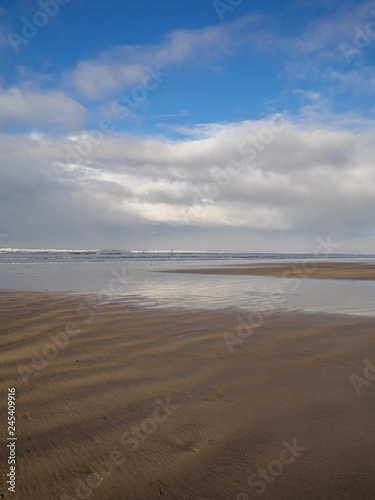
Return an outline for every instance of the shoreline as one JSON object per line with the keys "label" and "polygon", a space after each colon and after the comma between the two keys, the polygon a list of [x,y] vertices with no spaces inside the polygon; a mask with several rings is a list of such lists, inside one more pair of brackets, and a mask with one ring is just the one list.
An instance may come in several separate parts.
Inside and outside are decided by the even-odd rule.
{"label": "shoreline", "polygon": [[[375,382],[360,387],[359,397],[350,378],[353,374],[364,377],[364,357],[375,363],[374,318],[333,314],[283,313],[260,315],[230,310],[185,310],[151,309],[130,304],[109,304],[97,309],[86,297],[60,294],[0,291],[0,308],[2,363],[0,369],[3,388],[16,387],[16,420],[17,438],[16,497],[33,499],[76,498],[90,491],[90,498],[148,498],[229,500],[244,492],[251,499],[257,490],[248,484],[249,477],[278,458],[286,442],[290,444],[295,440],[304,450],[284,472],[267,485],[264,499],[289,500],[293,498],[342,500],[348,490],[353,490],[356,498],[370,498],[375,486],[373,471],[375,455],[372,443]],[[88,305],[77,312],[83,302]]]}

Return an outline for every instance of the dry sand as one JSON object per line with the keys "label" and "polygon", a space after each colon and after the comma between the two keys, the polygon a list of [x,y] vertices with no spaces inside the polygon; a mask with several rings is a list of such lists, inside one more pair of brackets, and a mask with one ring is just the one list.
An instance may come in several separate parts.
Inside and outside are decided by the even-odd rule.
{"label": "dry sand", "polygon": [[334,263],[320,262],[311,260],[304,264],[300,263],[295,263],[250,265],[248,264],[217,268],[204,268],[173,270],[163,271],[173,273],[202,274],[229,275],[239,275],[270,276],[291,278],[298,277],[303,278],[326,279],[375,280],[375,266],[370,264],[356,263]]}
{"label": "dry sand", "polygon": [[[148,310],[128,305],[108,305],[100,312],[85,307],[85,298],[50,294],[0,292],[0,302],[2,395],[11,387],[16,387],[17,420],[16,424],[17,444],[16,495],[7,492],[3,498],[32,499],[88,498],[106,500],[131,499],[216,499],[339,500],[352,499],[369,500],[375,497],[375,435],[374,430],[375,382],[367,381],[358,397],[350,380],[352,373],[363,377],[365,357],[375,363],[374,319],[333,315],[275,314],[264,317],[264,323],[230,353],[223,338],[224,333],[238,334],[237,327],[248,320],[247,315],[234,310],[208,311],[176,311]],[[1,494],[6,491],[6,401],[3,397],[0,410],[2,423]],[[71,335],[65,347],[54,350],[45,348],[51,341],[48,335],[64,332],[66,326]],[[248,477],[270,467],[275,476],[267,472],[266,490],[260,496],[261,482],[254,487],[247,485]],[[32,361],[34,355],[44,350],[51,358],[43,368],[43,359]],[[93,476],[96,465],[109,460],[118,463],[103,466],[100,475]],[[282,452],[295,441],[303,449],[294,453]],[[35,375],[25,375],[25,366],[36,371]],[[21,364],[23,368],[25,385],[17,369]],[[168,400],[171,406],[158,410]],[[281,464],[280,457],[291,463]]]}

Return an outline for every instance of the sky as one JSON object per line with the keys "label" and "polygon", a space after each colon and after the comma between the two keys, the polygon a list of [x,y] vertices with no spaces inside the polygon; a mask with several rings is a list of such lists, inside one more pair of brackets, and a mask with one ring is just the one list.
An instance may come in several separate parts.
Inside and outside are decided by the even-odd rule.
{"label": "sky", "polygon": [[375,1],[321,0],[266,0],[176,0],[125,2],[110,0],[2,0],[0,14],[0,248],[91,248],[315,252],[318,241],[331,239],[337,252],[374,253],[375,244]]}

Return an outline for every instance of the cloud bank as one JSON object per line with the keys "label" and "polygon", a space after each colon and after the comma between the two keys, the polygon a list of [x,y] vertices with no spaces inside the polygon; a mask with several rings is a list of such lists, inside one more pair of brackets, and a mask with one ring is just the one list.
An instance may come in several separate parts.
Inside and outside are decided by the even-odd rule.
{"label": "cloud bank", "polygon": [[[373,216],[375,208],[375,167],[373,160],[375,153],[375,129],[357,132],[324,128],[312,128],[278,115],[261,120],[222,124],[203,124],[191,128],[188,135],[173,141],[165,137],[136,137],[129,134],[113,134],[104,138],[87,157],[78,162],[66,162],[67,148],[76,146],[85,136],[63,136],[53,138],[34,133],[27,137],[0,135],[0,143],[3,159],[0,169],[2,179],[0,209],[17,229],[17,237],[34,232],[62,234],[68,240],[79,244],[79,234],[96,234],[90,239],[98,246],[111,246],[109,239],[118,244],[121,233],[125,237],[128,227],[135,225],[149,233],[151,226],[168,227],[169,241],[173,241],[173,232],[175,227],[214,228],[219,233],[231,227],[260,234],[275,231],[280,235],[300,234],[307,237],[337,235],[349,243],[351,238],[372,235],[374,231]],[[14,235],[14,227],[7,225],[1,231]]]}

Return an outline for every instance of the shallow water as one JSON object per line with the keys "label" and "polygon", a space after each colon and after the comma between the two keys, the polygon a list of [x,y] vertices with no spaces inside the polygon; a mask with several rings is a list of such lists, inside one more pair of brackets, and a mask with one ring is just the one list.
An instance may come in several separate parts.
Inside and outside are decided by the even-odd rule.
{"label": "shallow water", "polygon": [[[236,264],[243,264],[288,262],[291,256],[264,254],[251,255],[247,254],[203,254],[187,255],[175,254],[133,254],[128,257],[112,251],[105,258],[103,253],[22,253],[18,256],[11,252],[0,254],[0,288],[7,289],[66,292],[95,294],[97,302],[128,300],[150,307],[197,308],[213,308],[236,307],[249,311],[298,311],[374,315],[375,281],[293,279],[287,280],[275,277],[259,276],[242,276],[164,273],[163,270],[224,266]],[[334,255],[330,261],[351,262],[375,262],[373,257],[351,257],[339,258]],[[293,262],[307,259],[305,255],[293,255]]]}

